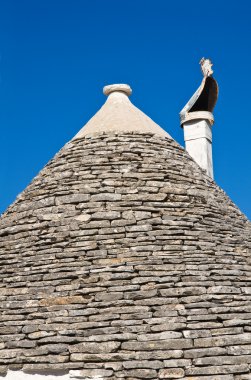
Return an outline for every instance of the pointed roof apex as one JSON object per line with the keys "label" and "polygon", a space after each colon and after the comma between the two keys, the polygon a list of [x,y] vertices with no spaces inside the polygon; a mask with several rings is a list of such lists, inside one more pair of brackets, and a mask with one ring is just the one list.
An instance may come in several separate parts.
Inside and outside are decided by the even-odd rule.
{"label": "pointed roof apex", "polygon": [[160,135],[171,138],[171,136],[166,132],[150,118],[131,103],[128,97],[131,95],[132,91],[131,87],[126,84],[113,84],[103,87],[103,93],[108,96],[108,97],[105,103],[101,108],[87,123],[78,133],[73,139],[73,140],[87,136],[93,136],[104,132],[107,133],[124,133],[129,132],[150,133]]}

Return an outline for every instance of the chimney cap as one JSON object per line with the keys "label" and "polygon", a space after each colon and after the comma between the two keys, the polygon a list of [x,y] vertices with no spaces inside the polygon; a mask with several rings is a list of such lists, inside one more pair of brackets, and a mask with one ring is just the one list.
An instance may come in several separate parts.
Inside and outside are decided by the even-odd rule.
{"label": "chimney cap", "polygon": [[180,113],[180,122],[182,126],[185,121],[195,119],[193,118],[198,118],[196,114],[201,113],[201,117],[203,113],[207,114],[209,116],[205,118],[210,120],[211,125],[213,124],[214,120],[212,113],[215,106],[218,98],[218,94],[219,90],[217,81],[212,77],[213,72],[212,67],[212,63],[210,59],[202,58],[200,62],[201,70],[203,74],[203,78],[201,83],[199,87],[183,108]]}

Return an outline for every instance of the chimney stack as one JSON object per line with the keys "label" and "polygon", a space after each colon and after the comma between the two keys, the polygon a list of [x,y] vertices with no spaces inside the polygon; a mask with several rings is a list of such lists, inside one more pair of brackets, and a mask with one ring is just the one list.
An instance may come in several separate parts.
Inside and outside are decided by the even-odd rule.
{"label": "chimney stack", "polygon": [[212,112],[217,101],[218,95],[218,85],[216,81],[212,76],[213,73],[211,60],[202,58],[200,62],[203,78],[202,82],[200,86],[185,106],[180,113],[180,119],[181,125],[184,131],[184,137],[186,150],[202,169],[204,169],[209,176],[213,178],[212,144],[212,126],[214,122],[214,118]]}

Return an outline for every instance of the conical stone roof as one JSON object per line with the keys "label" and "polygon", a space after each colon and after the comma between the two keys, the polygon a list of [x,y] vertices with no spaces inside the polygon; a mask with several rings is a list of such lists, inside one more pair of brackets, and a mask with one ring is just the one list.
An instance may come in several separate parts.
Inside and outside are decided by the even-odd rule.
{"label": "conical stone roof", "polygon": [[[35,373],[56,373],[66,377],[69,371],[72,379],[135,379],[238,380],[251,379],[251,279],[250,270],[251,224],[219,187],[209,178],[177,143],[157,127],[148,132],[142,120],[149,120],[144,114],[135,131],[127,123],[119,130],[81,132],[54,157],[3,215],[0,221],[1,282],[0,373],[14,373],[12,379],[20,379],[20,371]],[[131,114],[128,120],[135,120]]]}

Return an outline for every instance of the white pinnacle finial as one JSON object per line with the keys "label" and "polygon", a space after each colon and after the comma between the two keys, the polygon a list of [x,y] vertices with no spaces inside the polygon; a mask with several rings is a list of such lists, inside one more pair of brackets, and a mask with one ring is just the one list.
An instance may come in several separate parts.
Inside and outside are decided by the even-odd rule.
{"label": "white pinnacle finial", "polygon": [[207,59],[203,57],[200,61],[201,62],[199,62],[201,66],[201,70],[204,77],[208,77],[212,75],[213,73],[213,72],[212,68],[213,64],[210,59]]}
{"label": "white pinnacle finial", "polygon": [[122,92],[129,96],[132,94],[132,90],[130,86],[126,84],[111,84],[113,85],[108,85],[103,88],[103,93],[108,96],[109,95],[114,92]]}

